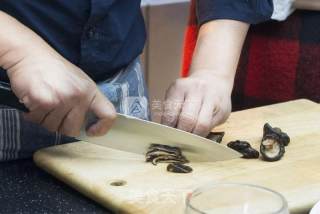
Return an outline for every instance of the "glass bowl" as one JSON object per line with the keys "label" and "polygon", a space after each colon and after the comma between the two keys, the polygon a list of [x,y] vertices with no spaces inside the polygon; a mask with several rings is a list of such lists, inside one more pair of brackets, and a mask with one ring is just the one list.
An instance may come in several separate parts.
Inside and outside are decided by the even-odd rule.
{"label": "glass bowl", "polygon": [[219,183],[215,184],[211,184],[200,187],[186,197],[186,214],[289,214],[287,202],[282,195],[272,190],[262,187],[248,184],[230,183]]}

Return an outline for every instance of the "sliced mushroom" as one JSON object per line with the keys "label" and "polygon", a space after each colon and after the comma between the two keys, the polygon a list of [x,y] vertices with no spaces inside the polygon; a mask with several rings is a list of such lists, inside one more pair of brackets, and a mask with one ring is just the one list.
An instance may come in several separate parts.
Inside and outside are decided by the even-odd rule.
{"label": "sliced mushroom", "polygon": [[242,151],[241,153],[243,154],[243,158],[248,159],[255,159],[259,158],[259,152],[253,148],[251,147],[249,148],[248,148]]}
{"label": "sliced mushroom", "polygon": [[273,128],[272,127],[272,126],[267,123],[264,126],[264,131],[263,136],[260,147],[260,151],[264,160],[269,161],[276,161],[281,159],[285,152],[285,146],[289,145],[290,140],[289,136],[285,133],[281,131],[281,129],[277,127]]}
{"label": "sliced mushroom", "polygon": [[263,138],[268,138],[276,139],[281,142],[284,146],[288,146],[288,145],[290,142],[290,137],[286,134],[288,133],[283,132],[280,128],[276,127],[272,128],[273,127],[269,124],[267,122],[264,126],[263,131]]}
{"label": "sliced mushroom", "polygon": [[158,156],[152,159],[151,161],[153,165],[157,165],[159,163],[187,163],[188,161],[182,156],[176,157],[178,156],[170,155],[161,155],[163,156]]}
{"label": "sliced mushroom", "polygon": [[188,163],[188,161],[185,156],[182,155],[180,148],[166,145],[156,144],[151,144],[146,154],[146,162],[150,162],[154,165],[156,165],[159,163]]}
{"label": "sliced mushroom", "polygon": [[233,149],[237,151],[243,155],[242,157],[246,159],[254,159],[259,158],[259,152],[253,148],[251,146],[248,142],[244,141],[236,140],[237,141],[232,141],[227,144],[228,147]]}
{"label": "sliced mushroom", "polygon": [[223,138],[225,134],[225,132],[210,132],[206,138],[218,143],[221,143]]}
{"label": "sliced mushroom", "polygon": [[179,163],[172,163],[167,166],[167,171],[175,173],[189,173],[193,171],[193,169],[189,166]]}

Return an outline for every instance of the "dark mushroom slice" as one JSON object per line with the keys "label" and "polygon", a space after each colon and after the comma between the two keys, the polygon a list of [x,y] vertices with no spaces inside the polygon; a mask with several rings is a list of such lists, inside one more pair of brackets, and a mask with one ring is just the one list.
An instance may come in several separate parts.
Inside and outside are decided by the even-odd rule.
{"label": "dark mushroom slice", "polygon": [[163,151],[155,150],[153,151],[151,151],[146,153],[146,157],[153,156],[169,155],[180,156],[181,156],[181,153],[171,153]]}
{"label": "dark mushroom slice", "polygon": [[153,165],[157,165],[159,163],[176,163],[185,164],[189,162],[187,161],[186,161],[178,159],[174,159],[168,158],[159,157],[155,159],[151,162]]}
{"label": "dark mushroom slice", "polygon": [[158,157],[159,157],[159,155],[155,155],[149,154],[151,155],[146,155],[146,162],[152,162],[152,160]]}
{"label": "dark mushroom slice", "polygon": [[243,158],[248,159],[255,159],[259,158],[259,152],[251,147],[249,148],[248,148],[244,150],[241,151],[242,155],[243,153]]}
{"label": "dark mushroom slice", "polygon": [[270,124],[266,123],[264,126],[263,131],[263,138],[267,138],[268,137],[274,139],[278,139],[278,141],[286,146],[290,143],[290,137],[286,134],[288,133],[283,132],[280,128],[276,127],[273,128]]}
{"label": "dark mushroom slice", "polygon": [[227,144],[228,147],[233,149],[237,151],[243,155],[242,157],[246,159],[254,159],[259,158],[259,152],[253,148],[251,146],[247,141],[243,141],[237,140],[236,141],[232,141]]}
{"label": "dark mushroom slice", "polygon": [[263,139],[260,146],[260,152],[262,156],[263,160],[273,162],[271,161],[276,161],[280,160],[283,156],[285,152],[285,146],[281,141],[280,143],[279,138],[271,137],[270,136]]}
{"label": "dark mushroom slice", "polygon": [[159,148],[153,147],[154,148],[150,149],[149,150],[146,154],[146,162],[152,162],[155,158],[162,157],[166,157],[166,156],[177,159],[182,159],[180,160],[184,162],[186,161],[184,156],[182,156],[181,151],[175,150],[177,149],[172,150],[164,149],[164,147]]}
{"label": "dark mushroom slice", "polygon": [[288,133],[281,132],[281,134],[280,141],[285,145],[283,146],[288,146],[288,145],[290,142],[290,137],[286,134]]}
{"label": "dark mushroom slice", "polygon": [[179,150],[173,149],[175,150],[170,150],[162,148],[151,148],[153,149],[148,149],[147,153],[145,154],[150,154],[163,153],[177,155],[181,155],[181,151]]}
{"label": "dark mushroom slice", "polygon": [[243,150],[251,147],[251,146],[247,141],[243,141],[237,140],[236,141],[232,141],[227,144],[227,146],[235,150],[240,151],[238,150]]}
{"label": "dark mushroom slice", "polygon": [[270,161],[275,161],[280,160],[283,156],[285,152],[285,146],[287,146],[288,145],[290,141],[290,137],[278,127],[273,127],[269,124],[267,122],[264,126],[263,130],[263,136],[260,147],[260,150],[263,160]]}
{"label": "dark mushroom slice", "polygon": [[172,164],[168,164],[167,169],[168,172],[179,173],[189,173],[193,171],[193,169],[189,166],[179,163],[170,163]]}
{"label": "dark mushroom slice", "polygon": [[166,145],[158,144],[151,144],[146,154],[146,162],[150,162],[154,165],[156,165],[159,163],[177,163],[182,164],[190,162],[185,158],[187,157],[183,156],[180,148]]}
{"label": "dark mushroom slice", "polygon": [[178,156],[170,155],[161,155],[163,156],[158,156],[152,159],[151,161],[153,165],[157,165],[159,163],[168,163],[172,162],[187,163],[188,161],[182,156],[176,157]]}
{"label": "dark mushroom slice", "polygon": [[210,132],[206,138],[218,143],[221,143],[223,138],[225,134],[225,132]]}

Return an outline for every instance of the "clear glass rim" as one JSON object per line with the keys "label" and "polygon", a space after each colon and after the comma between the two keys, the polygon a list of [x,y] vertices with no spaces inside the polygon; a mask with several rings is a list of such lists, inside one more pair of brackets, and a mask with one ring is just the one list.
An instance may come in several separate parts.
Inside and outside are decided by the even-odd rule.
{"label": "clear glass rim", "polygon": [[202,214],[206,214],[206,213],[192,206],[191,201],[193,195],[194,197],[194,195],[205,191],[209,189],[207,188],[211,189],[217,186],[223,185],[226,186],[233,186],[235,185],[240,186],[244,186],[253,188],[263,190],[267,192],[271,193],[278,196],[281,199],[282,203],[282,207],[278,210],[269,214],[277,214],[286,211],[287,208],[288,210],[288,204],[285,198],[281,194],[270,189],[262,186],[252,184],[240,183],[225,182],[221,182],[219,183],[207,184],[197,188],[190,194],[186,197],[186,209],[190,208],[193,211],[195,211]]}

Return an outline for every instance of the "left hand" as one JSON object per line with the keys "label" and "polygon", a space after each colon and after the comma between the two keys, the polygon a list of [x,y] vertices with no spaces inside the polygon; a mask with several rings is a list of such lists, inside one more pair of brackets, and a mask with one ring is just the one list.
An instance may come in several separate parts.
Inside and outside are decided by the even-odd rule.
{"label": "left hand", "polygon": [[224,122],[230,114],[231,110],[231,94],[233,81],[213,76],[211,72],[197,72],[186,78],[182,78],[177,80],[171,85],[167,91],[165,101],[165,105],[161,123],[173,127],[205,137],[209,134],[213,127]]}

